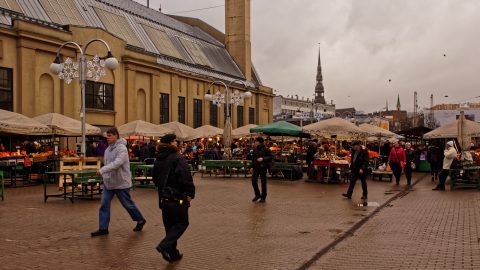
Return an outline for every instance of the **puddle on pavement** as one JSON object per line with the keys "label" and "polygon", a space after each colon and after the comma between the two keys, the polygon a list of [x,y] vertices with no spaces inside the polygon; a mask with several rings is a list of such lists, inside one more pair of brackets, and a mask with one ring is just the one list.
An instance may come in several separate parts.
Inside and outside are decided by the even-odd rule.
{"label": "puddle on pavement", "polygon": [[334,233],[338,234],[342,232],[344,230],[338,229],[329,229],[328,232],[333,233]]}

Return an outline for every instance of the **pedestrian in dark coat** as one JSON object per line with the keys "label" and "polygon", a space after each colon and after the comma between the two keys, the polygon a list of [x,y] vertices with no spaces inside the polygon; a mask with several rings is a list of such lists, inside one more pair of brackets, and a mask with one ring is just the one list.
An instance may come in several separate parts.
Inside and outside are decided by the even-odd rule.
{"label": "pedestrian in dark coat", "polygon": [[431,181],[433,182],[438,179],[439,173],[442,168],[443,156],[443,152],[436,144],[432,145],[428,148],[427,157],[427,161],[429,162],[431,169]]}
{"label": "pedestrian in dark coat", "polygon": [[195,187],[186,161],[180,153],[178,148],[175,134],[168,134],[161,138],[161,142],[157,148],[157,157],[154,164],[153,175],[154,183],[158,188],[159,206],[162,211],[162,217],[166,233],[165,237],[156,248],[162,255],[165,260],[169,262],[174,262],[180,260],[183,256],[177,248],[177,242],[189,225],[188,209],[189,209],[191,200],[195,197]]}
{"label": "pedestrian in dark coat", "polygon": [[314,159],[314,157],[317,152],[317,144],[318,140],[316,138],[309,146],[307,149],[306,157],[306,161],[308,173],[308,179],[311,180],[313,179],[313,168],[312,163]]}
{"label": "pedestrian in dark coat", "polygon": [[[252,200],[252,202],[260,201],[262,203],[266,202],[267,192],[267,171],[270,167],[272,162],[273,156],[270,150],[265,146],[263,137],[257,137],[255,140],[255,148],[252,154],[252,185],[254,190],[255,196]],[[261,179],[261,184],[262,188],[261,193],[258,186],[258,180],[259,176]]]}
{"label": "pedestrian in dark coat", "polygon": [[350,167],[351,171],[349,188],[348,188],[347,192],[341,195],[347,198],[351,199],[357,179],[361,179],[362,189],[363,193],[362,200],[367,200],[368,196],[368,192],[366,180],[366,175],[369,163],[369,156],[367,150],[362,149],[361,142],[355,140],[352,144],[351,162]]}
{"label": "pedestrian in dark coat", "polygon": [[412,173],[413,168],[412,167],[412,163],[415,164],[416,157],[415,155],[416,153],[411,149],[411,145],[410,143],[406,143],[405,155],[406,157],[406,163],[404,169],[405,174],[407,181],[407,185],[410,186],[411,186]]}

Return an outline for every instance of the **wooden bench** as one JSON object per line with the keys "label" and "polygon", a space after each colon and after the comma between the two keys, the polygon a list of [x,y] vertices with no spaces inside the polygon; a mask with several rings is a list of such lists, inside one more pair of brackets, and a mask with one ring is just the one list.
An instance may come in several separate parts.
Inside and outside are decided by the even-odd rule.
{"label": "wooden bench", "polygon": [[378,180],[381,181],[382,181],[383,177],[386,175],[391,183],[393,179],[393,174],[390,170],[390,172],[386,171],[381,171],[375,170],[373,171],[372,172],[372,180],[375,180],[375,177],[378,177]]}

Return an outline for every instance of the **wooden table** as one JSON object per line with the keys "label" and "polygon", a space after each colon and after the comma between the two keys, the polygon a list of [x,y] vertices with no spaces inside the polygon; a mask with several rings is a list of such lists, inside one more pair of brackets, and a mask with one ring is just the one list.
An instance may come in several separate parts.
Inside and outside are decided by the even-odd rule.
{"label": "wooden table", "polygon": [[[325,159],[316,159],[312,161],[312,166],[314,166],[314,169],[318,169],[318,167],[325,167],[327,172],[326,176],[323,175],[322,170],[319,170],[319,173],[316,174],[315,180],[318,181],[324,180],[325,178],[327,183],[331,181],[331,170],[337,168],[342,169],[340,170],[345,170],[349,168],[349,163],[341,162],[337,162]],[[337,181],[333,181],[331,182],[335,182]]]}
{"label": "wooden table", "polygon": [[[55,176],[58,180],[63,179],[63,193],[57,194],[47,194],[47,187],[48,177],[44,179],[44,202],[46,202],[49,197],[63,197],[65,201],[68,197],[73,204],[75,197],[80,198],[86,198],[85,194],[82,189],[82,195],[75,195],[75,185],[81,185],[91,183],[91,185],[101,183],[98,176],[96,176],[96,170],[90,170],[76,170],[62,171],[46,172],[47,176]],[[67,193],[67,185],[71,185],[71,191]],[[69,177],[73,180],[69,183],[67,183],[67,179]],[[92,188],[90,198],[93,198],[93,186]],[[99,195],[101,192],[99,190]],[[69,197],[66,195],[70,195]]]}

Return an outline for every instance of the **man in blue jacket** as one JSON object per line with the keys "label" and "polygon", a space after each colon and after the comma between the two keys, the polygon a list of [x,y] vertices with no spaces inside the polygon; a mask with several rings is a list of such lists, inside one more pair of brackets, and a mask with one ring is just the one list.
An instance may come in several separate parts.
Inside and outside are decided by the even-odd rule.
{"label": "man in blue jacket", "polygon": [[92,238],[93,237],[109,234],[108,228],[110,219],[110,206],[114,195],[116,195],[133,220],[137,222],[136,227],[132,230],[137,231],[141,231],[146,222],[146,221],[131,198],[129,191],[132,185],[128,151],[126,147],[126,142],[122,137],[121,139],[117,128],[110,128],[106,133],[108,146],[104,154],[104,166],[99,170],[97,171],[97,175],[102,176],[104,188],[102,193],[101,206],[99,212],[99,230],[91,233]]}

